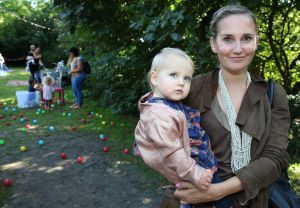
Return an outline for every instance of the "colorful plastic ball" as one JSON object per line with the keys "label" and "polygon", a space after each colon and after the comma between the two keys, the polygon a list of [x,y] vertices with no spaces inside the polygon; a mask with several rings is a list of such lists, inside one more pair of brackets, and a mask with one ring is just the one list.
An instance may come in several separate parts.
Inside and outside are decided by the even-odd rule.
{"label": "colorful plastic ball", "polygon": [[20,151],[24,152],[27,151],[27,147],[25,146],[21,146],[20,149]]}
{"label": "colorful plastic ball", "polygon": [[5,140],[1,139],[0,142],[0,146],[5,145]]}
{"label": "colorful plastic ball", "polygon": [[15,115],[11,118],[14,120],[18,119],[17,118],[17,116]]}
{"label": "colorful plastic ball", "polygon": [[109,152],[109,148],[105,146],[103,149],[104,152],[107,153]]}
{"label": "colorful plastic ball", "polygon": [[2,117],[4,116],[0,114],[0,119],[4,118]]}
{"label": "colorful plastic ball", "polygon": [[91,115],[94,115],[94,112],[90,112]]}
{"label": "colorful plastic ball", "polygon": [[40,115],[40,112],[36,112],[36,115]]}
{"label": "colorful plastic ball", "polygon": [[6,187],[10,186],[12,182],[11,179],[7,178],[5,178],[2,183],[4,187]]}
{"label": "colorful plastic ball", "polygon": [[28,121],[28,117],[24,117],[24,121]]}
{"label": "colorful plastic ball", "polygon": [[35,118],[33,121],[33,124],[37,124],[37,120]]}
{"label": "colorful plastic ball", "polygon": [[84,118],[82,118],[81,121],[81,123],[86,123],[86,119]]}
{"label": "colorful plastic ball", "polygon": [[16,108],[12,108],[12,111],[15,112],[16,110]]}
{"label": "colorful plastic ball", "polygon": [[47,129],[50,131],[54,131],[56,129],[52,126],[51,126]]}
{"label": "colorful plastic ball", "polygon": [[104,115],[99,115],[100,118],[104,117],[102,116]]}
{"label": "colorful plastic ball", "polygon": [[82,156],[79,156],[76,161],[78,162],[76,163],[80,163],[79,164],[84,162],[84,160]]}
{"label": "colorful plastic ball", "polygon": [[26,124],[25,128],[28,129],[32,128],[31,127],[30,124]]}
{"label": "colorful plastic ball", "polygon": [[43,114],[47,111],[44,110],[42,110],[41,113]]}
{"label": "colorful plastic ball", "polygon": [[6,122],[6,126],[10,126],[10,122]]}
{"label": "colorful plastic ball", "polygon": [[24,122],[24,118],[21,118],[19,119],[22,124]]}
{"label": "colorful plastic ball", "polygon": [[85,112],[86,116],[87,115],[91,114],[89,112]]}
{"label": "colorful plastic ball", "polygon": [[72,115],[72,113],[68,113],[68,117],[71,117]]}
{"label": "colorful plastic ball", "polygon": [[89,115],[89,118],[92,119],[93,119],[93,115]]}
{"label": "colorful plastic ball", "polygon": [[66,159],[67,157],[68,156],[64,153],[61,153],[60,155],[61,159]]}
{"label": "colorful plastic ball", "polygon": [[123,151],[124,154],[128,154],[129,153],[129,149],[125,148]]}
{"label": "colorful plastic ball", "polygon": [[7,112],[9,109],[10,108],[6,107],[3,109]]}
{"label": "colorful plastic ball", "polygon": [[72,126],[71,129],[72,131],[76,131],[77,130],[77,126]]}
{"label": "colorful plastic ball", "polygon": [[45,144],[44,140],[40,139],[38,142],[39,145],[41,146]]}
{"label": "colorful plastic ball", "polygon": [[112,121],[110,122],[111,126],[115,126],[115,125],[114,121]]}
{"label": "colorful plastic ball", "polygon": [[23,117],[24,115],[25,114],[21,113],[20,112],[19,117]]}
{"label": "colorful plastic ball", "polygon": [[43,110],[39,108],[38,107],[37,112],[41,112]]}
{"label": "colorful plastic ball", "polygon": [[24,131],[26,131],[26,127],[22,127],[22,131],[26,132]]}
{"label": "colorful plastic ball", "polygon": [[101,121],[102,125],[106,125],[106,121],[102,121],[102,123]]}
{"label": "colorful plastic ball", "polygon": [[105,137],[104,134],[99,134],[99,138],[101,139]]}
{"label": "colorful plastic ball", "polygon": [[100,139],[102,142],[106,141],[106,138],[104,137]]}

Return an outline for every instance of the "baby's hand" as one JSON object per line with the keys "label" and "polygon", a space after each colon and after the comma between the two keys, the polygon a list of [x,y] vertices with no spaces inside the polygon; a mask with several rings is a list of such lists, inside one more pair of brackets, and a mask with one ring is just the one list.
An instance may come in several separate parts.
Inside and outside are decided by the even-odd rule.
{"label": "baby's hand", "polygon": [[203,190],[209,189],[208,188],[211,183],[213,176],[213,172],[209,169],[204,169],[204,170],[200,179],[200,181],[198,187]]}

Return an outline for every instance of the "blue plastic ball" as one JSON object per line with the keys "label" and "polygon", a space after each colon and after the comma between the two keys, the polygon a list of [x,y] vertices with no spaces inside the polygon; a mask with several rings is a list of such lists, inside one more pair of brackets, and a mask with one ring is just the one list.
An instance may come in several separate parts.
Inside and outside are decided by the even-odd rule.
{"label": "blue plastic ball", "polygon": [[24,118],[20,118],[20,122],[24,123],[22,122],[24,122]]}
{"label": "blue plastic ball", "polygon": [[37,124],[37,120],[35,118],[33,121],[33,124]]}
{"label": "blue plastic ball", "polygon": [[72,115],[72,113],[68,113],[68,116],[71,117]]}
{"label": "blue plastic ball", "polygon": [[4,110],[7,111],[10,109],[7,107],[6,106]]}
{"label": "blue plastic ball", "polygon": [[54,127],[52,126],[51,126],[47,129],[50,131],[54,131]]}
{"label": "blue plastic ball", "polygon": [[105,137],[104,134],[100,134],[99,137],[101,139],[103,139]]}
{"label": "blue plastic ball", "polygon": [[40,108],[36,111],[38,112],[41,112],[42,110]]}
{"label": "blue plastic ball", "polygon": [[12,108],[12,111],[15,112],[16,110],[16,108]]}
{"label": "blue plastic ball", "polygon": [[38,144],[42,146],[43,145],[45,144],[44,140],[40,139],[38,142]]}

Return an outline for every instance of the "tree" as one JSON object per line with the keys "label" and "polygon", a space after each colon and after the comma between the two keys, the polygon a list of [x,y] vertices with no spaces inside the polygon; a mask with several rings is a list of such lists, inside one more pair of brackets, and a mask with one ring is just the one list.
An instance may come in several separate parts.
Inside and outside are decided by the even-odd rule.
{"label": "tree", "polygon": [[41,46],[43,51],[43,61],[47,64],[57,60],[62,54],[62,50],[58,49],[57,36],[57,32],[55,29],[56,14],[53,10],[52,3],[45,1],[38,1],[38,7],[32,8],[29,1],[23,1],[13,0],[11,1],[2,1],[0,4],[0,21],[2,20],[0,27],[0,43],[1,53],[3,53],[5,58],[9,59],[22,57],[25,58],[27,52],[30,44],[37,44]]}
{"label": "tree", "polygon": [[300,18],[300,11],[296,8],[300,6],[299,1],[281,1],[274,0],[270,1],[264,1],[258,11],[257,11],[260,28],[259,35],[260,33],[260,44],[261,46],[260,51],[257,56],[259,59],[259,67],[262,75],[266,77],[272,77],[281,82],[288,94],[297,94],[300,89],[300,35],[299,37],[300,28],[299,24]]}

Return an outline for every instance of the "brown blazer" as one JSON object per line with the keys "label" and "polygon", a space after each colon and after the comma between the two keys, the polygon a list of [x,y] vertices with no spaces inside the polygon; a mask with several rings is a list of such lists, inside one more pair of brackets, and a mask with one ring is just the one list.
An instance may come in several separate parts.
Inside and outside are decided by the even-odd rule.
{"label": "brown blazer", "polygon": [[[251,161],[247,166],[242,168],[233,174],[230,167],[231,147],[231,134],[218,120],[212,108],[212,103],[218,88],[218,71],[212,71],[204,75],[199,75],[193,78],[190,93],[185,103],[192,108],[199,109],[201,113],[201,125],[207,132],[210,137],[212,149],[219,163],[219,168],[220,174],[225,180],[235,175],[241,180],[244,187],[244,191],[233,196],[235,202],[234,207],[266,208],[268,202],[265,188],[273,182],[280,174],[282,168],[287,167],[288,163],[288,155],[286,151],[288,140],[288,134],[290,118],[287,96],[285,90],[279,84],[275,84],[274,101],[274,106],[271,111],[270,104],[267,95],[267,85],[265,81],[257,76],[251,75],[251,82],[245,94],[238,114],[236,123],[244,131],[253,137],[251,149]],[[248,202],[246,206],[239,205],[244,202]],[[200,204],[193,207],[202,207]]]}

